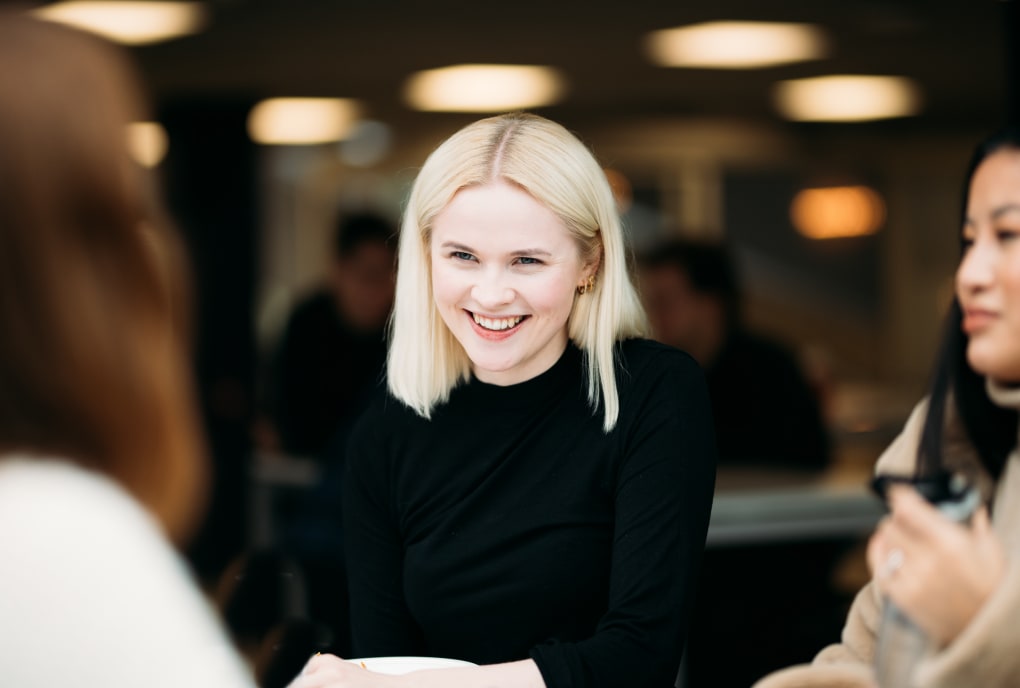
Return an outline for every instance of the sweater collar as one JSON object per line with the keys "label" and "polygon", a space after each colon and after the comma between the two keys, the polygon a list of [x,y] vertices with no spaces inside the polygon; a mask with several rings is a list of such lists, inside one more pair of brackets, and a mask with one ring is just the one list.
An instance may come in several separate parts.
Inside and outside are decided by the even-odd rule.
{"label": "sweater collar", "polygon": [[576,387],[582,368],[582,352],[571,340],[556,363],[549,369],[535,377],[514,385],[502,386],[485,383],[472,375],[464,389],[469,391],[475,401],[482,402],[484,406],[494,404],[507,408],[522,406],[534,406],[537,401],[552,395],[561,394],[566,390]]}
{"label": "sweater collar", "polygon": [[1020,386],[1009,386],[995,381],[990,378],[986,378],[986,391],[993,402],[998,406],[1011,409],[1020,410]]}

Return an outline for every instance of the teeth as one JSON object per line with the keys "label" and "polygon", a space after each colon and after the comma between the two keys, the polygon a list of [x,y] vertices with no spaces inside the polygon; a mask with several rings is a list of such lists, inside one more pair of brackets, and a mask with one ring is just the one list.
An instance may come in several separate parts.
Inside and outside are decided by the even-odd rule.
{"label": "teeth", "polygon": [[505,330],[514,327],[522,321],[524,316],[517,316],[509,318],[495,319],[486,318],[473,313],[472,316],[477,324],[486,329],[496,331]]}

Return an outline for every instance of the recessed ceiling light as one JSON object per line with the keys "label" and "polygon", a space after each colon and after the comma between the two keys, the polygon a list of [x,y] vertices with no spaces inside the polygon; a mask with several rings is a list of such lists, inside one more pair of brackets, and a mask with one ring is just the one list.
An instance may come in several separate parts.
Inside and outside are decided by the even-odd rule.
{"label": "recessed ceiling light", "polygon": [[843,122],[864,121],[916,115],[921,109],[920,90],[916,83],[904,77],[847,75],[827,76],[785,81],[777,83],[774,90],[775,104],[780,113],[788,119],[798,121],[822,121]]}
{"label": "recessed ceiling light", "polygon": [[247,123],[249,135],[256,143],[282,145],[296,145],[334,142],[342,140],[350,133],[358,118],[360,109],[356,101],[350,99],[332,98],[275,98],[261,101],[250,112]]}
{"label": "recessed ceiling light", "polygon": [[885,205],[877,192],[867,186],[835,186],[829,187],[804,189],[794,197],[790,208],[791,219],[796,229],[805,237],[817,240],[866,236],[876,233],[885,220]]}
{"label": "recessed ceiling light", "polygon": [[148,1],[98,1],[72,0],[43,6],[32,11],[39,18],[66,24],[102,35],[110,40],[131,45],[150,44],[198,32],[206,25],[208,18],[205,6],[199,2],[178,2],[158,0]]}
{"label": "recessed ceiling light", "polygon": [[716,21],[655,31],[646,36],[645,47],[652,60],[661,66],[676,67],[730,69],[743,69],[762,68],[825,57],[827,50],[827,40],[821,29],[812,24],[795,23]]}
{"label": "recessed ceiling light", "polygon": [[552,104],[560,99],[564,91],[564,80],[556,70],[545,66],[465,64],[418,72],[410,77],[405,88],[405,98],[415,109],[426,111],[469,112],[492,112],[537,107]]}

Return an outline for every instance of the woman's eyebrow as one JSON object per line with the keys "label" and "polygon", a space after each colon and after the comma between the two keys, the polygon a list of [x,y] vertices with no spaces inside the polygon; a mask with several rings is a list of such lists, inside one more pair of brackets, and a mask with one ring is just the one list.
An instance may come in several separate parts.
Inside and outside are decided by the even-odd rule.
{"label": "woman's eyebrow", "polygon": [[512,251],[510,255],[519,256],[534,256],[538,255],[550,257],[553,255],[550,252],[544,249],[536,248],[530,248],[526,249],[523,249]]}
{"label": "woman's eyebrow", "polygon": [[446,241],[441,244],[439,248],[446,249],[451,249],[470,253],[474,253],[474,249],[460,243],[451,241]]}
{"label": "woman's eyebrow", "polygon": [[1020,212],[1020,204],[1013,203],[1009,203],[993,209],[991,216],[994,219],[998,219],[1004,215],[1013,212]]}

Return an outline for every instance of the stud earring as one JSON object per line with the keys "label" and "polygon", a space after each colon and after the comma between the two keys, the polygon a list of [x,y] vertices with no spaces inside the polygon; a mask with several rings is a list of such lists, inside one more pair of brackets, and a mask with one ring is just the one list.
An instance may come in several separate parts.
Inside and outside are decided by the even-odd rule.
{"label": "stud earring", "polygon": [[594,290],[595,276],[593,274],[588,277],[586,281],[577,287],[577,291],[579,295],[583,295],[590,292]]}

